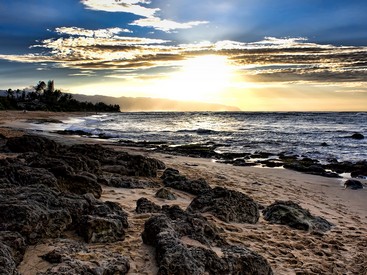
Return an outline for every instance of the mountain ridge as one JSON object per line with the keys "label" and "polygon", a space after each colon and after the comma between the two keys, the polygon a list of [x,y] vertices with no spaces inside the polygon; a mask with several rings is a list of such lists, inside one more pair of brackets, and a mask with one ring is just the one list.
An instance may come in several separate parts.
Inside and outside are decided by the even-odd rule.
{"label": "mountain ridge", "polygon": [[99,102],[103,102],[107,104],[119,104],[121,112],[148,111],[241,111],[241,109],[237,107],[220,104],[213,103],[209,103],[194,101],[182,101],[170,99],[157,98],[145,97],[125,97],[127,96],[116,97],[96,95],[72,94],[74,98],[80,101],[88,101],[94,103]]}

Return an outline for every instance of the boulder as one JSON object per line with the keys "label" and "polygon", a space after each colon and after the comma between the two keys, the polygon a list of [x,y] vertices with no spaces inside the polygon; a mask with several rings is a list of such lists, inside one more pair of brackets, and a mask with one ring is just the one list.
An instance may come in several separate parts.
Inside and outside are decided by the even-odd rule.
{"label": "boulder", "polygon": [[303,208],[297,204],[291,201],[277,201],[264,209],[263,211],[264,219],[271,223],[288,225],[290,227],[297,229],[308,231],[325,232],[331,229],[331,227],[334,225],[324,219],[320,217],[314,216],[307,210]]}
{"label": "boulder", "polygon": [[69,192],[80,195],[89,193],[93,194],[96,198],[100,198],[100,197],[102,193],[102,189],[101,185],[97,183],[97,180],[93,177],[84,174],[80,174],[76,175],[72,175],[59,180],[60,190]]}
{"label": "boulder", "polygon": [[136,209],[135,211],[139,214],[146,213],[158,213],[161,211],[161,207],[145,198],[140,198],[139,200],[138,198]]}
{"label": "boulder", "polygon": [[351,190],[363,189],[363,185],[360,181],[356,180],[348,179],[350,180],[345,181],[344,186],[346,188],[353,189]]}
{"label": "boulder", "polygon": [[163,182],[165,187],[170,187],[179,190],[184,191],[191,194],[196,195],[203,193],[211,189],[210,185],[204,180],[206,179],[201,179],[191,180],[180,174],[178,170],[170,168],[167,168],[164,172],[162,176]]}
{"label": "boulder", "polygon": [[220,187],[217,187],[213,189],[204,193],[193,199],[189,206],[187,210],[190,212],[200,212],[202,213],[207,212],[212,214],[216,217],[226,222],[250,223],[252,224],[257,223],[259,216],[259,212],[258,205],[253,199],[246,195],[240,192],[235,191]]}
{"label": "boulder", "polygon": [[358,140],[360,140],[364,139],[364,135],[360,133],[355,133],[351,135],[350,138]]}
{"label": "boulder", "polygon": [[78,227],[78,232],[84,239],[88,243],[109,243],[123,240],[125,236],[125,229],[122,222],[118,219],[107,218],[103,217],[87,215],[83,217],[79,229]]}
{"label": "boulder", "polygon": [[160,189],[156,192],[155,197],[167,200],[175,200],[177,199],[173,192],[172,193],[169,189],[165,188],[162,188]]}
{"label": "boulder", "polygon": [[18,137],[14,137],[8,138],[6,145],[10,151],[17,153],[32,152],[55,152],[59,147],[59,145],[55,142],[47,138],[39,136],[33,135],[25,135]]}
{"label": "boulder", "polygon": [[[195,274],[199,275],[210,274],[273,274],[270,266],[263,257],[241,246],[229,246],[218,234],[218,230],[215,226],[211,226],[201,215],[195,215],[185,212],[177,206],[170,207],[166,206],[161,211],[166,214],[152,217],[145,224],[142,236],[144,243],[154,246],[156,250],[156,259],[158,266],[158,274]],[[187,245],[181,240],[184,235],[200,242],[202,245]],[[216,248],[222,251],[223,256],[219,257],[213,250],[208,247],[220,246]]]}

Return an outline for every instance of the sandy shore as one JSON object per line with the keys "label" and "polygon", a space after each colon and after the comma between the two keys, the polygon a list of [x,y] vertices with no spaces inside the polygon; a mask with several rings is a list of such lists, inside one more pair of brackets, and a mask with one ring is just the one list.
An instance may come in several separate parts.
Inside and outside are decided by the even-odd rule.
{"label": "sandy shore", "polygon": [[[166,155],[134,148],[125,148],[108,144],[118,150],[126,150],[162,160],[168,166],[176,169],[190,178],[205,178],[212,187],[221,186],[245,193],[261,204],[266,206],[278,200],[291,200],[310,210],[312,214],[323,217],[336,226],[323,235],[292,229],[286,226],[270,224],[261,217],[258,223],[254,225],[223,222],[209,214],[204,215],[223,229],[227,239],[234,244],[241,243],[265,257],[270,264],[275,274],[367,274],[367,189],[359,190],[343,189],[343,180],[319,177],[282,169],[239,167],[218,163],[208,159],[203,159]],[[141,235],[145,220],[152,215],[135,213],[136,201],[143,196],[160,205],[169,204],[177,204],[185,209],[194,197],[178,190],[173,190],[179,199],[172,201],[161,200],[153,196],[158,189],[123,189],[108,187],[103,187],[102,199],[118,202],[128,212],[130,226],[125,240],[121,243],[105,245],[114,251],[118,251],[130,258],[131,264],[130,274],[155,274],[156,270],[153,248],[142,243]],[[61,120],[71,116],[84,116],[84,113],[74,114],[33,112],[0,112],[0,135],[11,136],[22,134],[23,130],[27,131],[27,119],[56,119]],[[44,244],[28,248],[23,262],[18,269],[23,274],[34,274],[45,268],[45,263],[38,256],[51,247]],[[107,142],[81,138],[58,136],[53,137],[66,143],[81,142]]]}

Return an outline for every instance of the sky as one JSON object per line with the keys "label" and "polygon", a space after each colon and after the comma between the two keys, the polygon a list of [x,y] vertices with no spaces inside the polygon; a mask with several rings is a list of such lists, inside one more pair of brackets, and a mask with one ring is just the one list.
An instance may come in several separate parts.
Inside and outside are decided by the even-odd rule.
{"label": "sky", "polygon": [[367,0],[229,0],[225,1],[209,0],[177,0],[173,1],[147,0],[0,0],[0,89],[29,87],[41,80],[54,80],[56,87],[66,92],[96,95],[165,98],[181,100],[192,100],[236,106],[244,111],[367,111]]}

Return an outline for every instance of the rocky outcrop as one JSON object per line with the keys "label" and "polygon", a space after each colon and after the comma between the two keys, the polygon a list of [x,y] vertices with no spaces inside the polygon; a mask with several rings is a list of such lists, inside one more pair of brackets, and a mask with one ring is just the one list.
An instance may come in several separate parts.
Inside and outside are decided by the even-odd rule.
{"label": "rocky outcrop", "polygon": [[177,199],[174,193],[169,190],[170,189],[164,188],[159,189],[156,193],[155,196],[155,197],[167,200],[175,200]]}
{"label": "rocky outcrop", "polygon": [[184,191],[191,194],[196,195],[203,193],[211,189],[211,188],[207,182],[203,179],[199,179],[193,180],[187,179],[185,176],[181,175],[179,171],[175,169],[169,168],[167,168],[161,177],[163,181],[165,187],[170,187],[179,190]]}
{"label": "rocky outcrop", "polygon": [[158,213],[161,211],[161,207],[145,198],[140,198],[137,202],[136,210],[135,210],[138,214],[147,213]]}
{"label": "rocky outcrop", "polygon": [[[163,207],[164,215],[155,216],[149,219],[145,224],[142,236],[144,243],[154,246],[156,249],[156,258],[159,269],[157,274],[226,274],[272,274],[271,268],[265,259],[261,256],[241,246],[230,246],[226,242],[219,234],[220,230],[208,222],[201,215],[188,213],[176,206],[172,207]],[[186,236],[201,243],[200,245],[188,245],[181,239]],[[223,256],[218,256],[210,247],[217,246]]]}
{"label": "rocky outcrop", "polygon": [[277,201],[264,209],[263,211],[264,219],[272,223],[288,225],[290,227],[302,230],[309,231],[325,232],[331,229],[332,224],[326,220],[320,217],[314,216],[307,210],[303,208],[297,204],[291,201]]}
{"label": "rocky outcrop", "polygon": [[[58,238],[67,230],[75,231],[89,243],[109,243],[123,240],[128,226],[127,214],[117,203],[98,200],[102,192],[101,183],[108,183],[112,178],[121,180],[131,175],[137,176],[130,180],[131,184],[146,182],[151,182],[155,186],[160,186],[157,180],[141,179],[137,177],[155,177],[158,170],[165,168],[163,163],[157,160],[115,151],[98,145],[82,145],[65,146],[43,137],[27,135],[22,137],[10,138],[6,141],[7,150],[20,153],[15,159],[0,159],[0,260],[0,274],[17,274],[16,267],[22,259],[26,245],[37,243],[46,238]],[[128,261],[120,255],[113,255],[104,251],[106,258],[96,266],[96,262],[91,262],[86,265],[85,261],[71,260],[62,260],[59,256],[59,264],[48,270],[46,274],[125,274],[128,270]],[[104,170],[105,166],[114,166],[122,168],[120,172]]]}
{"label": "rocky outcrop", "polygon": [[363,185],[360,181],[356,180],[348,180],[344,183],[344,187],[346,188],[353,189],[351,190],[363,189]]}
{"label": "rocky outcrop", "polygon": [[18,153],[31,152],[55,152],[58,148],[59,147],[57,143],[49,139],[40,136],[32,135],[22,135],[24,136],[17,137],[13,137],[8,139],[6,145],[9,149],[10,151]]}
{"label": "rocky outcrop", "polygon": [[202,213],[207,212],[212,214],[216,217],[224,221],[228,222],[249,223],[253,224],[257,222],[259,218],[259,211],[257,203],[253,199],[246,195],[242,193],[224,188],[220,187],[217,187],[200,195],[193,200],[188,207],[188,212],[200,212]]}
{"label": "rocky outcrop", "polygon": [[103,248],[88,248],[78,242],[60,239],[61,240],[56,240],[54,246],[57,248],[42,256],[45,261],[46,261],[53,265],[44,272],[37,273],[40,275],[49,275],[66,274],[70,275],[91,274],[105,274],[124,275],[129,271],[130,267],[128,259],[119,253],[109,251]]}

